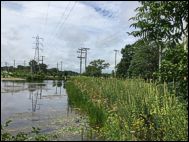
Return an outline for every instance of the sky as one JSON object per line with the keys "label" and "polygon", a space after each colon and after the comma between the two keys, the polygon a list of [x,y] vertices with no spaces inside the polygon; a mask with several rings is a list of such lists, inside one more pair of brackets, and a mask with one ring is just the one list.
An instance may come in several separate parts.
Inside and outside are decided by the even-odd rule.
{"label": "sky", "polygon": [[[14,59],[16,64],[17,65],[24,65],[24,60],[27,65],[30,60],[34,59],[35,53],[36,39],[31,37],[38,36],[44,40],[40,39],[40,48],[39,52],[40,56],[44,56],[44,63],[48,65],[48,68],[57,67],[57,61],[59,70],[60,68],[60,63],[62,60],[62,70],[71,70],[79,73],[80,63],[80,59],[79,61],[77,50],[82,47],[89,48],[87,56],[87,64],[96,59],[101,59],[110,64],[109,68],[104,70],[103,72],[111,73],[115,66],[115,49],[120,51],[125,45],[134,43],[137,39],[127,34],[135,29],[129,27],[132,22],[128,20],[136,14],[134,10],[140,5],[138,1],[63,1],[1,1],[1,66],[4,66],[6,61],[10,67],[14,65]],[[118,52],[116,61],[118,64],[122,56],[121,52]],[[84,59],[83,62],[82,72],[84,70]]]}

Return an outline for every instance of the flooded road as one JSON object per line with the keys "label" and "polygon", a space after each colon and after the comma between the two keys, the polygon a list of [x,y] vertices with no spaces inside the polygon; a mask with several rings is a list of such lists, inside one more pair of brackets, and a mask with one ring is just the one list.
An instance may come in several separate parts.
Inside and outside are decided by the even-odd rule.
{"label": "flooded road", "polygon": [[59,136],[57,140],[80,140],[85,139],[81,135],[81,128],[87,127],[86,121],[83,116],[74,111],[69,107],[68,102],[68,97],[65,89],[64,88],[64,81],[57,81],[47,80],[42,83],[30,83],[23,81],[1,81],[1,123],[6,123],[4,122],[8,120],[12,120],[12,123],[7,128],[10,133],[14,134],[20,131],[28,132],[31,131],[32,127],[38,127],[41,129],[41,133],[53,133]]}

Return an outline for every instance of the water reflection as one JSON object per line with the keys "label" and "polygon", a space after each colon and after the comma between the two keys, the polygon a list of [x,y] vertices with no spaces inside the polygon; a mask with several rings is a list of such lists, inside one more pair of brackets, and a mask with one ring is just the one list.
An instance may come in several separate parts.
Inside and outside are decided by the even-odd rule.
{"label": "water reflection", "polygon": [[[1,81],[1,122],[4,124],[5,120],[12,119],[13,121],[12,128],[15,132],[18,130],[25,129],[28,125],[30,129],[34,125],[40,126],[45,132],[61,129],[63,127],[74,127],[72,126],[78,127],[81,120],[80,113],[73,108],[69,106],[69,100],[66,94],[66,90],[64,88],[65,83],[61,80],[51,81],[52,80],[47,80],[42,83],[14,82],[16,81]],[[85,132],[80,135],[76,138],[82,140],[85,134]],[[70,135],[68,139],[72,139],[77,140]],[[84,131],[88,131],[86,128]],[[63,138],[62,138],[62,139],[67,140]]]}
{"label": "water reflection", "polygon": [[0,81],[2,82],[1,87],[1,93],[7,93],[13,95],[17,93],[22,94],[24,90],[25,91],[28,91],[29,93],[28,99],[31,100],[31,109],[28,110],[32,110],[30,111],[35,112],[41,108],[40,100],[45,99],[52,99],[58,97],[65,96],[66,94],[65,90],[63,87],[63,80],[56,80],[52,81],[45,81],[42,83],[29,83],[24,81],[20,82],[14,81]]}
{"label": "water reflection", "polygon": [[59,95],[61,95],[62,87],[63,86],[64,88],[63,83],[64,85],[63,80],[53,80],[53,82],[52,87],[56,87],[56,91],[55,94],[58,94],[58,92],[57,88],[59,88]]}
{"label": "water reflection", "polygon": [[[1,89],[1,93],[11,93],[12,95],[17,92],[25,90],[25,82],[15,81],[8,81],[4,80],[3,82],[2,80]],[[2,85],[3,83],[3,87]]]}
{"label": "water reflection", "polygon": [[38,104],[38,99],[41,99],[42,97],[42,85],[44,84],[28,84],[29,96],[30,101],[31,99],[32,105],[32,112],[36,112],[35,111],[40,109],[40,104]]}

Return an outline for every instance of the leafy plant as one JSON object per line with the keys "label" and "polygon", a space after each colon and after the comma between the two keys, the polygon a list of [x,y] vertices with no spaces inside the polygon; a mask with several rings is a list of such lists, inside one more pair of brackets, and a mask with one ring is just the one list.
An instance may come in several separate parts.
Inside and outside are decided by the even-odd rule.
{"label": "leafy plant", "polygon": [[40,134],[40,128],[32,127],[32,129],[31,133],[33,133],[36,135],[32,136],[28,134],[30,133],[22,132],[18,132],[15,136],[8,132],[7,132],[5,128],[9,126],[9,125],[12,121],[13,120],[8,120],[8,122],[7,120],[3,126],[1,123],[1,140],[4,141],[27,141],[33,139],[35,139],[37,141],[44,141],[48,140],[47,135],[44,135]]}

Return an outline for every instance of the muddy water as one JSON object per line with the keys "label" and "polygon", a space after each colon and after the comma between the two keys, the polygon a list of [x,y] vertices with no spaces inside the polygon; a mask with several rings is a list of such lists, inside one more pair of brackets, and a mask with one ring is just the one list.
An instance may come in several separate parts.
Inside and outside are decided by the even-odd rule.
{"label": "muddy water", "polygon": [[[55,140],[71,140],[69,141],[78,140],[87,140],[88,138],[84,136],[83,131],[88,129],[88,124],[86,118],[69,107],[68,101],[68,97],[65,90],[63,81],[57,81],[47,80],[42,83],[31,83],[20,81],[1,81],[1,123],[6,123],[4,122],[11,119],[12,123],[6,129],[13,134],[14,134],[20,131],[30,132],[32,127],[38,127],[41,129],[41,133],[46,133],[52,135],[57,134]],[[97,138],[91,138],[94,140]]]}

